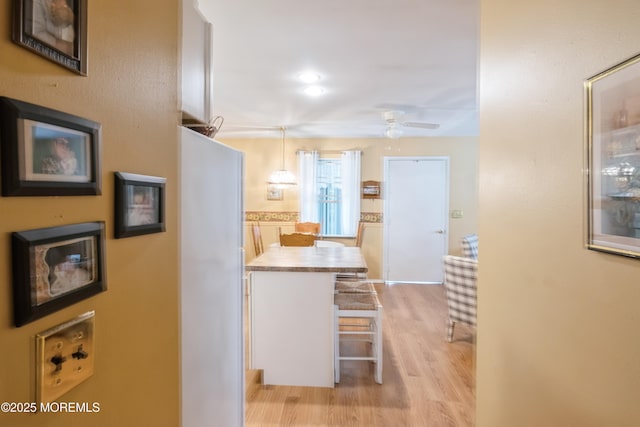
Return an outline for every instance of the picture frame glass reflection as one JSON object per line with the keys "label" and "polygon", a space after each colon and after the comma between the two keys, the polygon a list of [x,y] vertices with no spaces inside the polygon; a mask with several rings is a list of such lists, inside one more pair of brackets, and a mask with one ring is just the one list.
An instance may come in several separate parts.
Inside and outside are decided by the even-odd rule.
{"label": "picture frame glass reflection", "polygon": [[86,183],[91,182],[92,177],[91,162],[91,135],[85,132],[21,118],[19,128],[20,132],[19,141],[22,157],[20,175],[22,180],[37,181],[80,182]]}
{"label": "picture frame glass reflection", "polygon": [[151,224],[160,222],[160,188],[140,185],[126,185],[127,209],[127,213],[125,219],[125,223],[127,227]]}
{"label": "picture frame glass reflection", "polygon": [[31,247],[32,262],[35,268],[35,273],[32,277],[31,289],[35,294],[31,301],[34,306],[39,306],[54,299],[95,282],[98,274],[96,261],[97,253],[97,238],[92,236],[39,245]]}

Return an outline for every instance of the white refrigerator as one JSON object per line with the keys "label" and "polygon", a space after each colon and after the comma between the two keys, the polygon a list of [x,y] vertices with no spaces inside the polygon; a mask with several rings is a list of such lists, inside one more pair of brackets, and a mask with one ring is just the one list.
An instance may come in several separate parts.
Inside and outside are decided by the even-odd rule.
{"label": "white refrigerator", "polygon": [[191,130],[180,127],[180,184],[181,330],[182,427],[231,427],[244,425],[244,403],[243,272],[244,267],[243,240],[243,154]]}

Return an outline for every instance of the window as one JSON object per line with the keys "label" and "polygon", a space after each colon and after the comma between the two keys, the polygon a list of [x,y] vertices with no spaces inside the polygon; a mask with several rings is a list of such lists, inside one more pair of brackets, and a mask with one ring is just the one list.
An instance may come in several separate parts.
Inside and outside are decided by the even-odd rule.
{"label": "window", "polygon": [[361,153],[357,151],[345,151],[334,157],[321,157],[317,151],[298,151],[300,194],[300,222],[319,222],[321,226],[321,234],[325,236],[354,237],[357,232],[357,227],[360,216],[360,159]]}

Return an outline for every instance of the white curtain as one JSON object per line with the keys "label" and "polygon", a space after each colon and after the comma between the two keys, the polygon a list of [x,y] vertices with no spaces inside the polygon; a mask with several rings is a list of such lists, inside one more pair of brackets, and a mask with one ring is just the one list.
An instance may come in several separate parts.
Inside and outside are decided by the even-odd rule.
{"label": "white curtain", "polygon": [[[343,151],[341,155],[341,176],[342,182],[341,189],[342,203],[341,218],[342,229],[341,236],[356,236],[358,224],[360,217],[361,151]],[[319,155],[318,151],[298,151],[298,172],[300,215],[300,222],[320,222],[317,174]]]}
{"label": "white curtain", "polygon": [[319,154],[317,151],[298,151],[298,173],[300,213],[299,222],[319,222],[317,187],[317,169]]}
{"label": "white curtain", "polygon": [[360,185],[361,163],[361,151],[343,151],[341,158],[342,194],[342,198],[343,206],[342,213],[343,235],[356,236],[358,224],[360,217]]}

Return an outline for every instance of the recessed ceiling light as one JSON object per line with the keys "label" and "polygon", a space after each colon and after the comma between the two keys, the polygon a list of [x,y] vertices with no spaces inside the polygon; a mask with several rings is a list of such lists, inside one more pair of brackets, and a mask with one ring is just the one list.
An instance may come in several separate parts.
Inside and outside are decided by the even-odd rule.
{"label": "recessed ceiling light", "polygon": [[323,94],[324,94],[325,90],[321,87],[317,86],[310,86],[304,89],[304,93],[310,96],[319,96]]}
{"label": "recessed ceiling light", "polygon": [[320,76],[316,73],[312,72],[303,72],[298,75],[298,79],[303,82],[306,83],[312,83],[316,82],[320,80]]}

